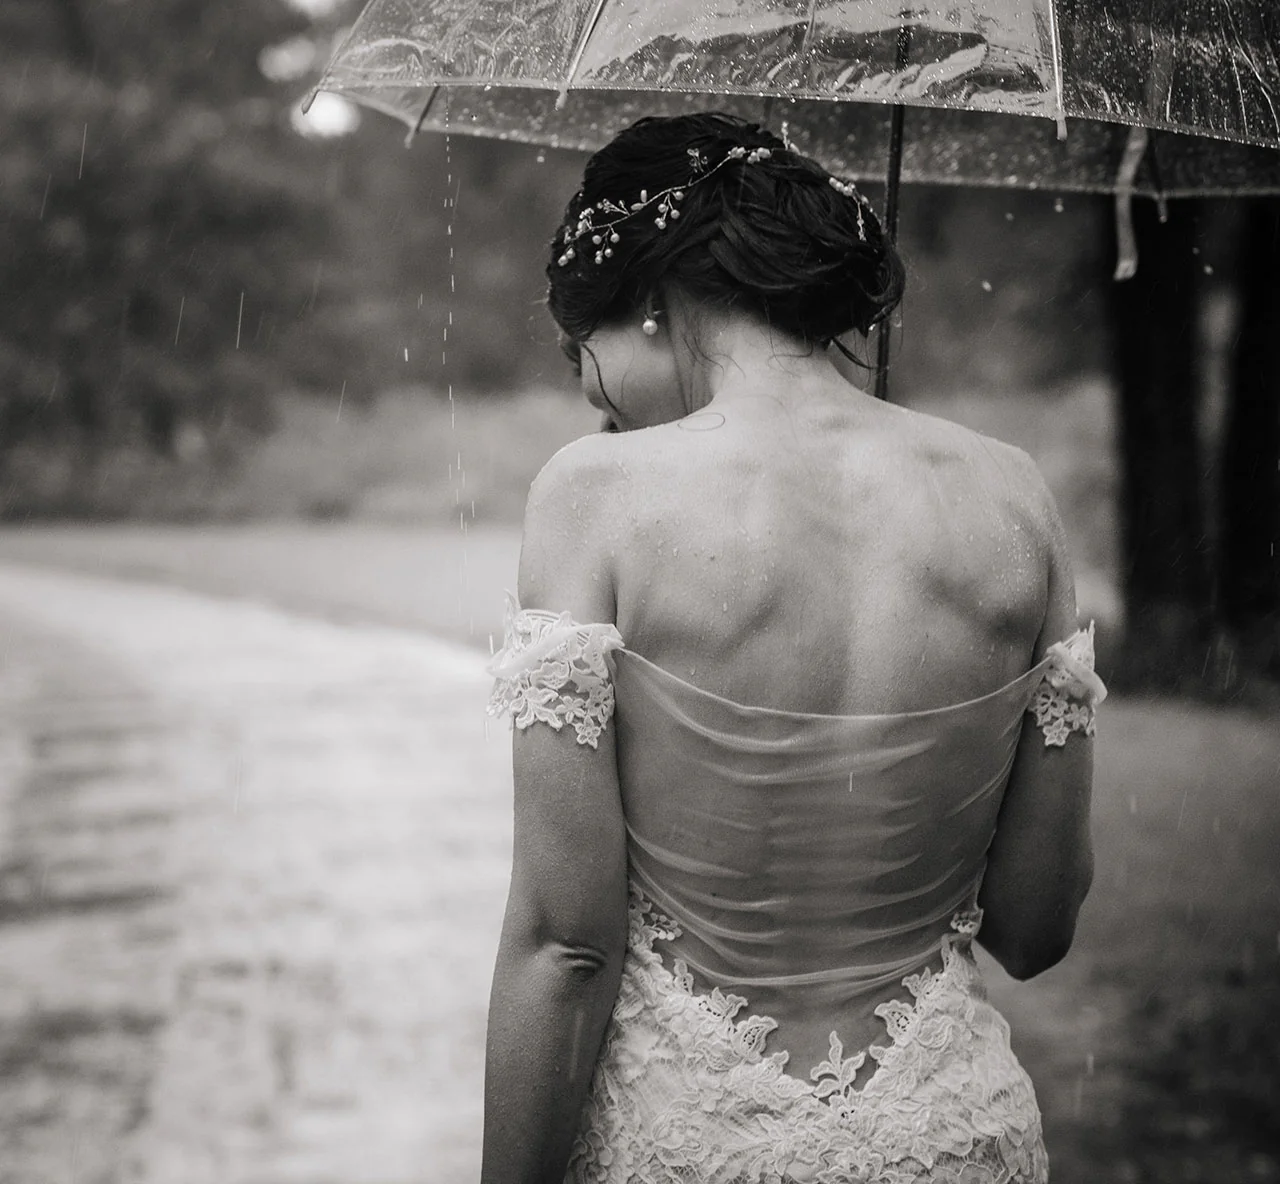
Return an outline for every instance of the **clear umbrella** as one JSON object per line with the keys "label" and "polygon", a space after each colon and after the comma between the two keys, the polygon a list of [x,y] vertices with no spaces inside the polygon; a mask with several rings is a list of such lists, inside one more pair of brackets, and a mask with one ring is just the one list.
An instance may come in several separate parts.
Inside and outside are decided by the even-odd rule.
{"label": "clear umbrella", "polygon": [[[796,147],[846,177],[887,181],[885,224],[895,233],[898,181],[1116,193],[1121,254],[1116,276],[1131,274],[1136,262],[1128,213],[1130,197],[1280,193],[1280,9],[1269,0],[946,0],[915,4],[877,0],[370,0],[315,88],[332,91],[403,120],[411,130],[448,130],[570,148],[595,149],[639,116],[718,108],[778,127]],[[887,334],[881,333],[877,391],[883,395]]]}

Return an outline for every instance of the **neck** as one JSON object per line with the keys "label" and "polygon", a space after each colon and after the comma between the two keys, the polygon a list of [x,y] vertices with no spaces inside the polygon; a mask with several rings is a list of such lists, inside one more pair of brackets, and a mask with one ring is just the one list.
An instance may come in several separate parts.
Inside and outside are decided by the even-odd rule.
{"label": "neck", "polygon": [[[673,340],[684,344],[676,356],[684,403],[691,414],[716,400],[720,404],[766,398],[776,401],[780,389],[785,389],[789,401],[829,393],[839,374],[826,349],[781,331],[758,318],[739,312],[699,312],[696,326],[677,314],[672,319]],[[842,396],[847,399],[850,393],[840,378]]]}

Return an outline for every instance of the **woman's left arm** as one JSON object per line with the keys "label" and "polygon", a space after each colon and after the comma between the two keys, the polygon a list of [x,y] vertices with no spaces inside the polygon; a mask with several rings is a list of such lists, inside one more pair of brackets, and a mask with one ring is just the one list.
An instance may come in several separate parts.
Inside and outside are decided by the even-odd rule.
{"label": "woman's left arm", "polygon": [[[626,841],[617,772],[613,726],[605,726],[594,747],[579,742],[574,728],[537,723],[514,731],[514,852],[511,884],[490,999],[487,1045],[482,1184],[562,1184],[604,1032],[619,989],[628,915]],[[607,441],[590,436],[554,456],[530,490],[521,554],[518,596],[523,607],[568,612],[577,623],[614,621],[613,579],[606,560],[604,528],[617,465],[605,460]]]}

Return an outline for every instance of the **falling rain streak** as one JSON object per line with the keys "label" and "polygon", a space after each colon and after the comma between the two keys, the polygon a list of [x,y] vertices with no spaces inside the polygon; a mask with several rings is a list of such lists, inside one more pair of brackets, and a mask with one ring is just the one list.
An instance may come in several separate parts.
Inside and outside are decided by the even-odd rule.
{"label": "falling rain streak", "polygon": [[[458,591],[457,609],[459,623],[464,617],[464,601],[470,605],[472,598],[468,595],[469,565],[467,538],[469,533],[468,506],[463,504],[462,495],[466,490],[466,478],[457,430],[457,406],[453,384],[447,369],[450,332],[454,324],[453,298],[456,293],[456,270],[455,221],[461,186],[461,176],[455,178],[453,170],[452,139],[447,126],[448,108],[446,104],[445,113],[446,125],[443,138],[445,161],[445,193],[442,204],[446,212],[446,239],[448,246],[449,297],[446,303],[446,317],[441,336],[441,367],[444,374],[450,414],[451,449],[455,459],[448,464],[449,485],[453,490],[458,527],[463,536],[457,585]],[[466,611],[468,635],[475,634],[475,624],[473,611]],[[475,518],[475,499],[469,499],[470,518]]]}

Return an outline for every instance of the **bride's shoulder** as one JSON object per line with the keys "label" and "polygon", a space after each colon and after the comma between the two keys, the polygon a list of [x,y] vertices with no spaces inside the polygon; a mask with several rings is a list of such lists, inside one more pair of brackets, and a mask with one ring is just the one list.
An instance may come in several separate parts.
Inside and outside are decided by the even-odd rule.
{"label": "bride's shoulder", "polygon": [[559,449],[544,465],[532,482],[526,502],[524,521],[524,542],[526,549],[535,538],[553,536],[571,537],[582,547],[611,536],[633,499],[631,454],[614,433],[598,433],[579,438]]}
{"label": "bride's shoulder", "polygon": [[546,462],[535,477],[530,488],[530,498],[553,496],[567,489],[579,489],[598,493],[618,485],[630,474],[625,463],[626,448],[620,447],[618,434],[601,432],[582,436],[561,447]]}
{"label": "bride's shoulder", "polygon": [[900,408],[905,421],[935,449],[941,448],[953,458],[965,462],[975,482],[1035,514],[1052,509],[1052,497],[1040,468],[1030,454],[1015,444],[987,435],[960,423],[916,409]]}
{"label": "bride's shoulder", "polygon": [[[598,432],[575,439],[552,455],[536,476],[530,488],[530,502],[568,500],[570,506],[576,501],[578,509],[604,513],[611,505],[625,510],[643,487],[646,501],[666,484],[665,478],[680,467],[680,458],[672,448],[678,442],[667,426],[618,433]],[[590,508],[583,503],[583,497],[591,497]]]}

